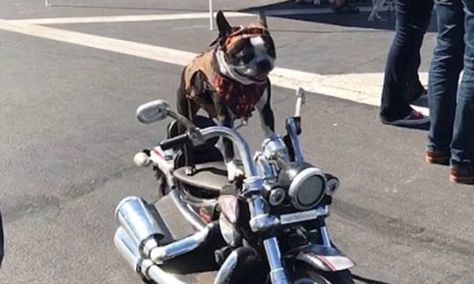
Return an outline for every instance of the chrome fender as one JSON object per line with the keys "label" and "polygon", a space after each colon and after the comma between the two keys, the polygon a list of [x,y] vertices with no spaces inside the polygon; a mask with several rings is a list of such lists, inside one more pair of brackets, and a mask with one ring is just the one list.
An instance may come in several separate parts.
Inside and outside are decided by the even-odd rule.
{"label": "chrome fender", "polygon": [[333,247],[327,247],[318,245],[314,245],[304,249],[297,253],[295,259],[302,262],[306,263],[315,268],[320,270],[333,272],[342,270],[349,269],[355,266],[355,263],[350,259],[344,255],[337,249]]}

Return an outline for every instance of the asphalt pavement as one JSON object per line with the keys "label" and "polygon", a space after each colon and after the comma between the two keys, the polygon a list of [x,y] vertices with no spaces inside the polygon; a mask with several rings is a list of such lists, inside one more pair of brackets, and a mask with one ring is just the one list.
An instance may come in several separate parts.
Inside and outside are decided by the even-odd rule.
{"label": "asphalt pavement", "polygon": [[[135,118],[135,108],[142,103],[160,98],[168,100],[173,106],[183,60],[207,47],[217,34],[208,30],[207,1],[132,0],[51,0],[53,6],[45,7],[43,1],[3,0],[0,5],[0,201],[5,233],[5,257],[0,272],[0,283],[141,283],[112,245],[115,228],[114,209],[121,199],[130,195],[139,195],[154,201],[156,188],[151,171],[134,166],[132,159],[136,152],[153,144],[164,132],[164,124],[142,125]],[[310,92],[303,110],[303,147],[306,159],[337,176],[342,180],[328,221],[330,231],[337,245],[358,264],[352,271],[361,283],[474,283],[474,187],[453,184],[448,181],[448,167],[427,165],[423,159],[426,131],[385,126],[379,122],[377,104],[384,63],[393,34],[394,14],[384,13],[385,20],[369,24],[365,10],[357,15],[335,15],[323,7],[310,14],[301,11],[315,8],[308,5],[299,6],[286,2],[216,0],[216,8],[246,13],[262,8],[270,10],[269,25],[276,42],[279,73],[275,75],[272,106],[276,115],[278,129],[282,133],[284,119],[293,109],[295,89],[300,82],[309,86]],[[425,37],[420,73],[426,74],[436,34],[432,27]],[[253,121],[243,132],[256,150],[262,138],[260,128]],[[231,23],[246,23],[254,16],[238,15],[229,19]],[[178,19],[181,14],[195,14],[189,19]],[[117,16],[135,16],[127,21]],[[162,15],[168,15],[173,19],[163,20]],[[155,20],[144,16],[158,16]]]}

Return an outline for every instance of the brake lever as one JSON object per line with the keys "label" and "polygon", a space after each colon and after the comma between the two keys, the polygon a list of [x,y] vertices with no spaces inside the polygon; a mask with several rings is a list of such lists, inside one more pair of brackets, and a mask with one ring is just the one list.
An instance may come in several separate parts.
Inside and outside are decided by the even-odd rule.
{"label": "brake lever", "polygon": [[182,115],[171,110],[168,110],[168,115],[186,128],[186,132],[193,145],[196,146],[202,145],[206,142],[203,138],[199,128],[192,123],[192,122]]}
{"label": "brake lever", "polygon": [[300,87],[296,90],[296,99],[295,114],[294,116],[299,118],[300,116],[301,118],[301,106],[305,104],[306,98],[306,93],[304,89]]}

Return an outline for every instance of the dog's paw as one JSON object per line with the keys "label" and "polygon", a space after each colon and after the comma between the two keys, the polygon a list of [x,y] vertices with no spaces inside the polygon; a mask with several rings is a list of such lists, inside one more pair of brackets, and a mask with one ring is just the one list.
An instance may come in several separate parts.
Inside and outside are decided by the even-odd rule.
{"label": "dog's paw", "polygon": [[244,172],[243,171],[234,160],[233,161],[227,162],[226,165],[228,177],[229,182],[230,181],[234,181],[244,176]]}
{"label": "dog's paw", "polygon": [[190,176],[194,175],[197,171],[195,167],[187,166],[185,169],[185,171],[186,175]]}

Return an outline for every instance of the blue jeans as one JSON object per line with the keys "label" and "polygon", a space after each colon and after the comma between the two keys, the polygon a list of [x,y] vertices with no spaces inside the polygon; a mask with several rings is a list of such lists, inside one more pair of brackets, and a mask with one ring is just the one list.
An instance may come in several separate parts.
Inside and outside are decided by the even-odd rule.
{"label": "blue jeans", "polygon": [[406,117],[412,110],[409,104],[409,98],[413,97],[413,93],[420,93],[423,88],[419,81],[418,74],[418,68],[420,64],[420,50],[424,35],[430,22],[433,4],[433,0],[396,0],[396,33],[389,52],[386,64],[382,94],[380,111],[380,115],[384,120],[389,121],[397,120]]}
{"label": "blue jeans", "polygon": [[[474,0],[435,0],[438,22],[438,37],[437,44],[434,50],[429,77],[429,100],[431,123],[427,145],[428,150],[451,152],[451,164],[455,166],[474,166]],[[463,69],[464,72],[458,89],[459,75]]]}

